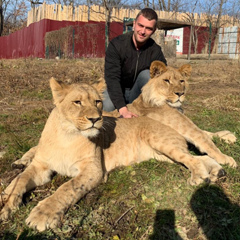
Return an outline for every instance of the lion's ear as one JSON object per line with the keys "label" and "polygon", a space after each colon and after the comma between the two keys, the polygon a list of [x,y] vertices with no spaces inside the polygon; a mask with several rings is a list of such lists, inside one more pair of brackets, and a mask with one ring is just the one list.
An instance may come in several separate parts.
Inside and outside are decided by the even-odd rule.
{"label": "lion's ear", "polygon": [[103,96],[103,92],[105,91],[106,87],[105,79],[101,77],[102,78],[100,78],[96,81],[91,84],[98,92],[102,98]]}
{"label": "lion's ear", "polygon": [[186,64],[182,66],[178,69],[181,74],[186,77],[189,77],[191,75],[192,69],[191,65],[187,64]]}
{"label": "lion's ear", "polygon": [[66,84],[62,82],[57,81],[56,79],[52,77],[50,80],[50,85],[53,97],[54,103],[55,104],[57,104],[63,101],[63,100],[67,94],[68,93],[69,85]]}
{"label": "lion's ear", "polygon": [[163,62],[156,60],[152,62],[150,68],[150,78],[154,78],[155,76],[160,75],[165,72],[167,71],[167,67],[166,66]]}

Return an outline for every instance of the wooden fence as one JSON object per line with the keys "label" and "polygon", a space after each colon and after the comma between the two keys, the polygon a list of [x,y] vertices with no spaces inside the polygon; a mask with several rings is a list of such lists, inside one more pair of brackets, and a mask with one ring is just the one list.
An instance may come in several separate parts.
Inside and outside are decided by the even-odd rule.
{"label": "wooden fence", "polygon": [[[105,9],[104,7],[96,5],[89,7],[85,5],[80,5],[74,8],[71,6],[63,6],[60,4],[49,5],[44,2],[40,7],[32,8],[28,13],[27,27],[32,23],[37,22],[43,19],[47,19],[61,21],[79,21],[83,22],[94,21],[105,21],[106,18]],[[159,19],[165,19],[182,21],[187,22],[194,22],[198,26],[208,26],[209,15],[205,14],[201,14],[193,13],[195,14],[188,13],[170,12],[160,11],[156,10],[158,15]],[[124,18],[135,18],[140,10],[138,9],[133,9],[113,8],[111,12],[111,21],[122,22]],[[239,19],[225,15],[221,19],[221,27],[240,26],[240,19]],[[212,22],[215,22],[218,16],[212,15],[210,17]]]}

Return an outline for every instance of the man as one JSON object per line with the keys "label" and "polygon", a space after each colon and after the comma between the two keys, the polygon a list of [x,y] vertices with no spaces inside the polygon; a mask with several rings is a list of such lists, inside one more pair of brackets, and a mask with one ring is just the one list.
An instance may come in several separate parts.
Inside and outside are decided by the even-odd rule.
{"label": "man", "polygon": [[159,60],[167,64],[166,60],[163,54],[160,46],[155,43],[153,39],[150,38],[156,29],[158,17],[155,11],[150,8],[145,8],[140,11],[133,24],[133,31],[119,36],[111,41],[106,52],[105,63],[105,78],[107,86],[107,91],[104,92],[103,110],[108,111],[112,111],[117,108],[120,114],[124,118],[128,118],[137,117],[137,115],[129,111],[128,110],[126,105],[130,103],[140,95],[142,87],[147,83],[150,77],[150,73],[149,70],[151,62],[155,60]]}

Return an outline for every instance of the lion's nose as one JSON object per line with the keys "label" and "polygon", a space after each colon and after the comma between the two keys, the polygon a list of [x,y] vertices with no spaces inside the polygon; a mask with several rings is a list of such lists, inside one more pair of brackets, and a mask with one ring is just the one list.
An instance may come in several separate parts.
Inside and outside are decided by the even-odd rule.
{"label": "lion's nose", "polygon": [[180,97],[185,93],[183,92],[175,92],[176,95]]}
{"label": "lion's nose", "polygon": [[99,118],[89,118],[87,119],[93,123],[93,124],[102,119],[100,118],[102,117],[97,117]]}

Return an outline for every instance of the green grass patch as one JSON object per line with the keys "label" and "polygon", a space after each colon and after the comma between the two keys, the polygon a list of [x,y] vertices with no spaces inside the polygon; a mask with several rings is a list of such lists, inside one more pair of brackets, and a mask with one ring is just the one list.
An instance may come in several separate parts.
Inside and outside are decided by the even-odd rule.
{"label": "green grass patch", "polygon": [[31,99],[46,100],[50,100],[52,99],[52,95],[50,89],[46,90],[36,90],[38,91],[30,90],[23,90],[21,94],[22,97]]}

